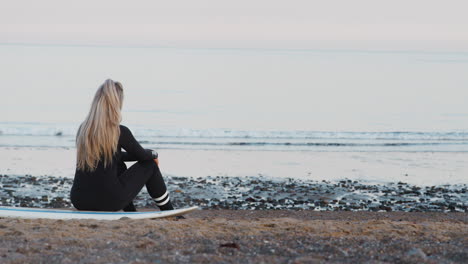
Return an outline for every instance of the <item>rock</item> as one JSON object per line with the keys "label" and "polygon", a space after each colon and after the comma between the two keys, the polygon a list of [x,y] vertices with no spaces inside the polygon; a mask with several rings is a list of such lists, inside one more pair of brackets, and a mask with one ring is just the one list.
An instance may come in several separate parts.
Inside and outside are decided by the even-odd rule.
{"label": "rock", "polygon": [[225,244],[220,244],[219,247],[223,247],[230,248],[240,249],[239,245],[236,243],[223,243]]}
{"label": "rock", "polygon": [[250,202],[254,202],[257,200],[253,199],[255,198],[249,197],[245,199],[245,201]]}
{"label": "rock", "polygon": [[416,257],[424,259],[427,259],[427,255],[419,248],[414,248],[412,249],[408,251],[407,251],[406,255],[410,257]]}
{"label": "rock", "polygon": [[379,208],[380,210],[384,210],[388,212],[392,211],[392,208],[390,206],[380,205]]}

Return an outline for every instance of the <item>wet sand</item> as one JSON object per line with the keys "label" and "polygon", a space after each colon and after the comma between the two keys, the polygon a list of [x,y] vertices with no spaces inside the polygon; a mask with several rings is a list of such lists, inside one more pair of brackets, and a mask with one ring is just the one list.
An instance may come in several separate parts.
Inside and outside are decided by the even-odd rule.
{"label": "wet sand", "polygon": [[411,263],[462,263],[468,259],[468,213],[418,212],[326,212],[279,210],[202,210],[189,214],[183,221],[171,218],[156,220],[128,220],[106,221],[84,220],[37,220],[0,218],[0,263],[7,263],[270,263],[302,263],[329,262],[352,263],[381,263],[388,262]]}
{"label": "wet sand", "polygon": [[[467,184],[466,177],[468,173],[468,152],[437,152],[351,151],[280,151],[260,150],[248,151],[243,147],[239,150],[168,149],[161,149],[157,146],[142,144],[148,148],[157,148],[160,158],[161,170],[164,176],[194,177],[221,176],[238,177],[262,175],[269,178],[290,178],[318,181],[327,180],[333,182],[348,179],[355,181],[371,183],[405,182],[411,185],[424,186],[436,186],[448,184]],[[20,146],[37,144],[48,137],[22,136],[18,138],[11,138],[4,134],[0,139],[0,145],[20,144],[16,147],[0,147],[0,174],[13,175],[24,175],[31,174],[39,177],[48,175],[73,179],[76,165],[76,150],[74,146],[75,137],[53,137],[48,142],[43,142],[41,147],[27,146]],[[70,147],[47,147],[48,144],[59,144],[59,140],[67,140]],[[128,166],[133,163],[129,161]]]}

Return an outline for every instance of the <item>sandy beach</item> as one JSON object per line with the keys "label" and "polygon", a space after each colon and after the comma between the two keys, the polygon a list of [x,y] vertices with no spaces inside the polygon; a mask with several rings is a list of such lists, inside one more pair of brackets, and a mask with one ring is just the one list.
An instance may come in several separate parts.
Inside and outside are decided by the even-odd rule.
{"label": "sandy beach", "polygon": [[324,212],[276,210],[255,211],[243,210],[200,210],[186,216],[186,219],[134,220],[101,221],[91,220],[37,220],[0,218],[0,262],[5,263],[321,263],[326,262],[343,263],[463,263],[468,257],[468,219],[466,213],[449,213],[359,212]]}

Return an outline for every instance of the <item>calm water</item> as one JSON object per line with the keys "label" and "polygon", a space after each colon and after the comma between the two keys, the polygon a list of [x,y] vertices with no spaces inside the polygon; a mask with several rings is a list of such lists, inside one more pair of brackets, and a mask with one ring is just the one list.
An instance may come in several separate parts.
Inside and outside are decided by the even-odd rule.
{"label": "calm water", "polygon": [[86,115],[93,95],[98,86],[108,77],[124,83],[125,99],[122,123],[127,125],[146,146],[171,149],[343,151],[445,151],[468,152],[468,109],[465,102],[468,97],[468,53],[395,52],[292,50],[186,49],[119,47],[38,46],[4,45],[0,47],[0,85],[2,92],[0,103],[0,146],[73,147],[76,128]]}

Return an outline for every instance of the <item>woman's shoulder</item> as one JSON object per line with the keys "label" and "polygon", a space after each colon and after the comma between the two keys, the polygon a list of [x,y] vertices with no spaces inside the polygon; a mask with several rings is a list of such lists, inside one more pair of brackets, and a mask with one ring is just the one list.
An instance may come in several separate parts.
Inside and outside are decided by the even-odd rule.
{"label": "woman's shoulder", "polygon": [[120,131],[121,136],[133,135],[131,131],[127,126],[123,125],[119,125]]}
{"label": "woman's shoulder", "polygon": [[120,130],[119,143],[119,144],[123,144],[123,142],[125,142],[129,140],[132,136],[132,134],[129,128],[124,125],[119,125]]}
{"label": "woman's shoulder", "polygon": [[123,125],[119,125],[119,126],[121,133],[131,133],[131,131],[127,126]]}

